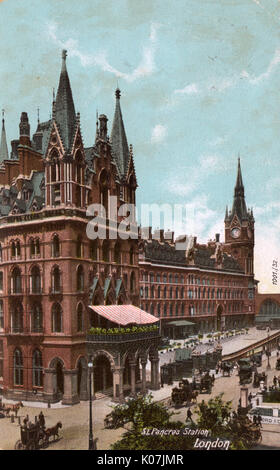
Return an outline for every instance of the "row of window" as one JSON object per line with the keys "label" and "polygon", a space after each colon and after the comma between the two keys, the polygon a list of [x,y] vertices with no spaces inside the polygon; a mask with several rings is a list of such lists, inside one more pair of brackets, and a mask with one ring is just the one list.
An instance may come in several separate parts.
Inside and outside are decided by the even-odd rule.
{"label": "row of window", "polygon": [[[243,299],[243,290],[226,290],[211,288],[196,288],[194,289],[187,289],[187,298],[190,299],[208,299],[212,298],[221,299]],[[181,299],[185,298],[185,289],[183,286],[182,288],[176,287],[175,289],[172,287],[168,288],[159,286],[144,287],[140,286],[140,297],[143,298],[170,298]]]}
{"label": "row of window", "polygon": [[205,278],[200,278],[193,275],[187,275],[185,278],[184,275],[172,274],[167,275],[167,273],[150,273],[141,271],[141,281],[148,282],[167,283],[172,283],[179,284],[177,283],[186,284],[207,286],[214,285],[217,283],[227,286],[239,287],[243,287],[242,283],[235,281],[224,280],[220,280]]}
{"label": "row of window", "polygon": [[[153,315],[160,316],[172,316],[183,315],[187,314],[190,316],[202,314],[212,314],[216,313],[217,308],[215,303],[210,302],[208,303],[199,304],[191,305],[185,305],[184,303],[178,304],[179,303],[173,304],[160,304],[162,303],[154,304],[155,303],[147,304],[141,304],[141,308],[149,312]],[[244,307],[243,303],[230,303],[225,306],[224,313],[234,313],[238,312],[243,313]]]}
{"label": "row of window", "polygon": [[[42,354],[40,350],[36,349],[33,353],[32,358],[32,385],[35,387],[43,387],[43,371]],[[21,349],[17,348],[14,352],[13,359],[13,371],[14,385],[23,385],[23,378],[24,364],[23,357]]]}
{"label": "row of window", "polygon": [[[104,240],[102,245],[101,252],[98,257],[98,244],[97,240],[90,240],[90,258],[93,260],[98,260],[100,256],[100,260],[106,262],[110,262],[110,243],[108,240]],[[111,261],[118,264],[125,263],[134,264],[134,251],[132,246],[127,256],[125,253],[121,253],[121,244],[117,241],[113,249]],[[40,256],[40,240],[31,238],[29,241],[30,253],[31,258]],[[11,259],[21,259],[21,245],[19,240],[11,242]],[[52,257],[60,257],[60,241],[58,235],[54,235],[52,239]],[[76,258],[82,258],[84,254],[83,251],[83,243],[81,237],[78,237],[76,241]],[[2,261],[2,248],[0,244],[0,261]]]}
{"label": "row of window", "polygon": [[[11,333],[24,333],[24,316],[22,303],[18,301],[18,303],[12,306],[11,313]],[[43,315],[41,303],[37,303],[32,306],[30,313],[30,331],[37,333],[43,331]],[[51,310],[51,315],[52,323],[51,327],[53,333],[59,333],[63,332],[63,313],[61,305],[58,303],[54,303]],[[80,302],[77,306],[76,315],[76,322],[78,332],[82,332],[84,329],[84,310],[83,306]],[[4,329],[4,321],[3,302],[4,301],[0,300],[0,329]]]}

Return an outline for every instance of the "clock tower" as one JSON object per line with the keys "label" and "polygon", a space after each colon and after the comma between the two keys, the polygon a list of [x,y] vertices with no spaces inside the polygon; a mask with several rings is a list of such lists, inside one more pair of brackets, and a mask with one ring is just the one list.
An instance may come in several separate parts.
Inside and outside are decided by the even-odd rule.
{"label": "clock tower", "polygon": [[237,260],[246,274],[250,275],[254,275],[254,223],[253,210],[247,209],[245,199],[244,188],[242,178],[240,162],[240,158],[238,158],[238,166],[237,177],[234,192],[234,198],[231,212],[226,209],[225,220],[225,250]]}

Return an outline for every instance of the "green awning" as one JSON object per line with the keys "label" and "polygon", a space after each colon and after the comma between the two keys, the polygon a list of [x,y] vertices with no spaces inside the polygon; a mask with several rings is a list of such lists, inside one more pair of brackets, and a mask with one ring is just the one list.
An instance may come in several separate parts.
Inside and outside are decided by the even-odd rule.
{"label": "green awning", "polygon": [[190,322],[186,320],[180,320],[176,321],[168,322],[169,323],[165,325],[168,326],[176,326],[180,327],[185,326],[191,326],[196,324],[191,322]]}

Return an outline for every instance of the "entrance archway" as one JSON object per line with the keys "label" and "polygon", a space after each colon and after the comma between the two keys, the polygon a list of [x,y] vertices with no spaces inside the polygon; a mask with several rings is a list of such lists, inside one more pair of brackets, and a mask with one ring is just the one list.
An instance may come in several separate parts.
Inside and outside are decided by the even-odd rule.
{"label": "entrance archway", "polygon": [[56,368],[57,387],[57,393],[59,398],[62,398],[64,393],[64,381],[63,364],[59,361],[57,361]]}
{"label": "entrance archway", "polygon": [[221,317],[223,310],[223,308],[220,304],[217,309],[217,331],[221,331]]}
{"label": "entrance archway", "polygon": [[113,375],[111,369],[111,365],[109,359],[104,355],[99,355],[94,361],[94,392],[105,392],[113,387]]}

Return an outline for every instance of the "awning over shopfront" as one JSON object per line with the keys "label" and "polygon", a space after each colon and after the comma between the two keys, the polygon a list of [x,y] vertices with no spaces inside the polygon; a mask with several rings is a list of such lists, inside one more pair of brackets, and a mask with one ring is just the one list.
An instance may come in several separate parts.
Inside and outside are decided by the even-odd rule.
{"label": "awning over shopfront", "polygon": [[110,321],[119,325],[126,325],[131,324],[144,325],[156,323],[159,319],[136,306],[132,305],[114,305],[100,306],[90,305],[89,307],[95,312]]}

